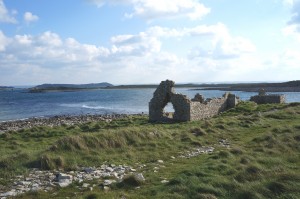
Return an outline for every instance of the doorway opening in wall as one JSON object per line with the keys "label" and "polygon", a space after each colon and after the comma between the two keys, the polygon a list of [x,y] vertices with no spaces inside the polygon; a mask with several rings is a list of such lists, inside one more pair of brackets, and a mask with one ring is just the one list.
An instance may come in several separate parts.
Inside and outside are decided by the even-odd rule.
{"label": "doorway opening in wall", "polygon": [[171,119],[173,119],[174,114],[175,110],[172,103],[170,101],[164,108],[163,112],[164,116],[165,117]]}

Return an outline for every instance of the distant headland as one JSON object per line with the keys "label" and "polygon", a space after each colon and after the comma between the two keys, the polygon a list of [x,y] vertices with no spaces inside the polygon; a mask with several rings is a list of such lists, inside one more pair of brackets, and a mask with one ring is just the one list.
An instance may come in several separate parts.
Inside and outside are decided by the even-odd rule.
{"label": "distant headland", "polygon": [[[259,89],[264,88],[268,92],[300,92],[300,80],[294,80],[296,81],[291,81],[279,83],[206,83],[196,84],[192,83],[182,84],[176,84],[175,88],[189,88],[193,90],[210,90],[233,91],[258,92]],[[72,92],[84,90],[109,89],[140,89],[155,88],[159,85],[155,84],[142,84],[120,85],[114,85],[110,83],[106,82],[101,83],[79,84],[44,84],[33,87],[28,89],[28,91],[33,93],[44,92]],[[14,89],[14,87],[0,86],[0,90],[9,90]]]}

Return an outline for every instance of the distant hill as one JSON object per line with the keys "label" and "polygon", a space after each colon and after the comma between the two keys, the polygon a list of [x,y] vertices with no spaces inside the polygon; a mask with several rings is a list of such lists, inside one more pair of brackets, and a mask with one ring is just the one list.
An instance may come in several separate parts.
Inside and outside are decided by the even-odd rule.
{"label": "distant hill", "polygon": [[81,90],[96,89],[100,89],[114,86],[111,84],[106,82],[102,82],[103,83],[80,84],[44,84],[33,87],[28,90],[31,92],[41,92],[60,91],[74,91]]}
{"label": "distant hill", "polygon": [[0,90],[10,90],[14,88],[15,87],[5,86],[0,86]]}

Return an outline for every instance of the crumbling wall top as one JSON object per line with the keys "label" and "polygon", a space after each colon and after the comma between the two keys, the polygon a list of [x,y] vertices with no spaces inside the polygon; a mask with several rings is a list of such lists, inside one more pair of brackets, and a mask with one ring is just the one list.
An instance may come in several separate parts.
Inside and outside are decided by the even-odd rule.
{"label": "crumbling wall top", "polygon": [[[227,109],[235,106],[238,102],[236,96],[232,94],[225,93],[222,98],[211,98],[206,99],[200,94],[196,94],[194,98],[191,100],[185,95],[175,93],[174,88],[175,82],[170,80],[166,80],[161,82],[155,91],[152,98],[149,103],[149,121],[164,121],[172,119],[178,121],[185,121],[196,120],[204,118],[213,116]],[[168,114],[164,113],[164,109],[169,102],[173,105],[174,110],[174,114]],[[167,116],[173,116],[171,118]]]}

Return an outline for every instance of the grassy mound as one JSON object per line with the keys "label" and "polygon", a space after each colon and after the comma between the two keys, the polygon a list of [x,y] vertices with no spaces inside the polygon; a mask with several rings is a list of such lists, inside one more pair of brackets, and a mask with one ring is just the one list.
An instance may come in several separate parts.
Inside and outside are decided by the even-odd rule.
{"label": "grassy mound", "polygon": [[[54,191],[56,197],[83,198],[204,198],[210,199],[221,198],[300,198],[300,103],[281,105],[272,104],[264,105],[257,105],[251,102],[243,102],[235,108],[223,113],[219,116],[201,121],[169,124],[154,124],[148,123],[148,118],[141,116],[115,120],[109,123],[100,121],[96,123],[87,123],[82,125],[53,127],[40,127],[3,134],[0,138],[0,185],[9,185],[12,178],[16,175],[26,175],[28,168],[37,167],[44,169],[60,169],[71,170],[80,166],[99,166],[105,162],[117,164],[127,164],[137,168],[141,165],[147,165],[138,170],[145,176],[145,182],[139,183],[131,176],[118,186],[112,186],[108,192],[96,187],[91,193],[87,189],[82,190],[72,186]],[[204,154],[190,158],[178,158],[181,154],[201,146],[213,146],[216,150],[211,154]],[[35,192],[22,195],[18,198],[45,198],[54,197],[52,193]],[[156,160],[163,160],[163,164],[158,164]],[[227,145],[222,144],[221,140],[226,140]],[[101,183],[95,181],[96,185]],[[161,182],[167,180],[165,184]]]}

